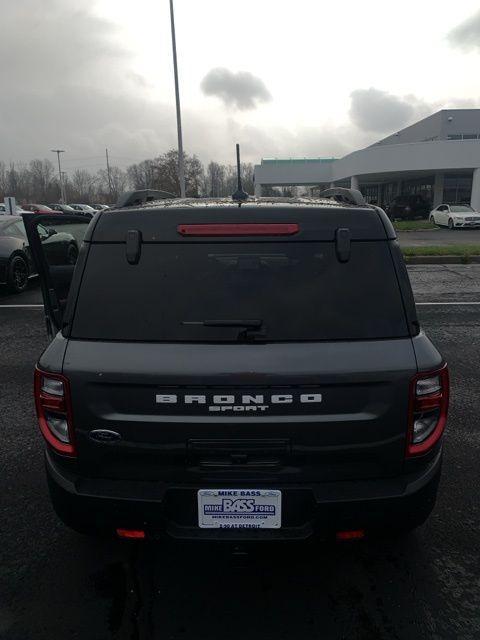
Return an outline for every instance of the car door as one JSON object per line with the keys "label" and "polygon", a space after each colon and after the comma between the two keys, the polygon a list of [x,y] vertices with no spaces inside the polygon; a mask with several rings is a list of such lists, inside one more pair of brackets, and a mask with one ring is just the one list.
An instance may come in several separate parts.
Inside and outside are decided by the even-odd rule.
{"label": "car door", "polygon": [[442,205],[437,208],[436,219],[437,223],[441,225],[447,225],[448,221],[448,208],[446,205]]}
{"label": "car door", "polygon": [[71,283],[76,272],[80,269],[85,250],[84,239],[91,221],[83,216],[52,213],[43,215],[41,214],[27,213],[22,215],[32,259],[39,277],[44,303],[47,332],[51,339],[62,327]]}
{"label": "car door", "polygon": [[447,227],[448,226],[448,222],[451,215],[450,206],[446,205],[445,206],[443,213],[443,225],[444,223]]}

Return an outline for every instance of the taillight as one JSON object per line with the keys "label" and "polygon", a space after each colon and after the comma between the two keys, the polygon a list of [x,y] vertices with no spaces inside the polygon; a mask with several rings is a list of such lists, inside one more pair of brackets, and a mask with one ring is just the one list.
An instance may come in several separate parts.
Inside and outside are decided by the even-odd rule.
{"label": "taillight", "polygon": [[70,389],[68,379],[59,374],[48,373],[36,368],[34,378],[34,391],[37,416],[41,432],[48,444],[58,453],[68,456],[75,456],[76,452],[73,437],[72,416],[70,396]]}
{"label": "taillight", "polygon": [[408,434],[407,451],[407,456],[412,456],[425,454],[438,442],[444,431],[447,417],[449,398],[449,381],[448,368],[445,364],[441,369],[426,373],[417,374],[412,380],[410,386],[410,400]]}
{"label": "taillight", "polygon": [[180,235],[185,236],[278,236],[293,235],[299,232],[299,225],[294,223],[223,223],[221,224],[184,224],[178,225],[177,230]]}

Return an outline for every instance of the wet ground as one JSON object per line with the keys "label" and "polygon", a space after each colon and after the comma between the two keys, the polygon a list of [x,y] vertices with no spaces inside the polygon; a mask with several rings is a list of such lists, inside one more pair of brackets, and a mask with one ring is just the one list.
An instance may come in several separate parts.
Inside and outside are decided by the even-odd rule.
{"label": "wet ground", "polygon": [[[8,296],[0,290],[0,514],[0,639],[5,640],[97,640],[156,639],[215,640],[219,639],[412,640],[420,639],[475,640],[480,637],[480,514],[478,491],[480,445],[479,416],[480,306],[470,302],[480,302],[480,265],[455,267],[419,266],[410,269],[423,326],[449,361],[452,374],[452,400],[441,487],[437,507],[427,523],[407,539],[330,545],[256,545],[247,549],[221,545],[133,543],[89,540],[66,529],[51,512],[44,479],[41,439],[35,425],[31,395],[32,367],[46,342],[41,308],[6,306],[37,304],[41,301],[35,286],[20,296]],[[434,302],[463,304],[424,304]]]}

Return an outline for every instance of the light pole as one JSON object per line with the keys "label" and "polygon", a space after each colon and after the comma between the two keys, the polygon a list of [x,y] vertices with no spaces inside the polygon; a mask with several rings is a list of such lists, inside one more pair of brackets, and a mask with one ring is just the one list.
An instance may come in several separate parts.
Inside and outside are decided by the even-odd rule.
{"label": "light pole", "polygon": [[173,0],[170,0],[170,9],[171,27],[172,41],[173,59],[175,86],[176,108],[178,143],[178,175],[180,186],[180,194],[183,199],[185,196],[185,174],[184,165],[183,146],[182,133],[181,114],[179,88],[176,43],[175,28],[174,13]]}
{"label": "light pole", "polygon": [[65,193],[63,179],[62,171],[61,169],[60,154],[65,152],[65,150],[59,149],[51,149],[52,152],[57,154],[58,165],[59,177],[60,184],[61,198],[61,202],[62,204],[66,204],[65,199]]}
{"label": "light pole", "polygon": [[63,204],[67,204],[67,180],[66,178],[67,174],[63,169],[61,173],[62,177],[62,181],[63,193],[62,199],[64,200]]}

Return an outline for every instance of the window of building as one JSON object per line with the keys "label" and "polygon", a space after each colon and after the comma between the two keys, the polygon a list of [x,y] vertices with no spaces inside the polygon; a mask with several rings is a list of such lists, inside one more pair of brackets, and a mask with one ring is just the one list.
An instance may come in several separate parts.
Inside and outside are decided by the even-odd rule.
{"label": "window of building", "polygon": [[476,133],[469,133],[467,134],[452,134],[447,136],[448,141],[449,140],[463,140],[478,139],[480,136],[480,134]]}
{"label": "window of building", "polygon": [[377,203],[377,205],[380,200],[379,195],[379,185],[375,184],[362,184],[361,187],[361,191],[365,199],[369,203]]}
{"label": "window of building", "polygon": [[472,174],[446,174],[444,178],[444,189],[443,198],[444,202],[451,204],[469,204],[471,199],[472,181]]}
{"label": "window of building", "polygon": [[402,186],[401,191],[402,195],[419,195],[423,196],[427,200],[433,201],[433,194],[434,176],[425,176],[425,177],[412,180],[407,180],[402,182]]}
{"label": "window of building", "polygon": [[382,205],[389,205],[393,199],[397,194],[398,183],[394,182],[390,182],[383,185],[383,192],[382,197],[380,201]]}

